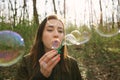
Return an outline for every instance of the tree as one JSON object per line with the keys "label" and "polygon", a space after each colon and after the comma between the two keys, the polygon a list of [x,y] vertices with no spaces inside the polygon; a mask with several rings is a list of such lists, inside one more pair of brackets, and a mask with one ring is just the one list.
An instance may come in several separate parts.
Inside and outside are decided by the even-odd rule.
{"label": "tree", "polygon": [[102,13],[103,15],[102,9],[102,5],[101,0],[99,0],[100,10],[100,24],[103,24],[103,16]]}
{"label": "tree", "polygon": [[117,23],[119,30],[120,28],[120,1],[118,0],[117,11]]}
{"label": "tree", "polygon": [[66,18],[66,0],[64,0],[64,12],[63,10],[64,14],[64,18]]}
{"label": "tree", "polygon": [[33,18],[35,19],[33,19],[36,24],[38,25],[39,23],[38,14],[36,6],[36,0],[33,0]]}
{"label": "tree", "polygon": [[[114,10],[112,13],[112,28],[114,28]],[[112,6],[114,6],[114,1],[112,0]]]}
{"label": "tree", "polygon": [[54,13],[57,14],[56,3],[55,5],[55,0],[52,0],[53,2]]}
{"label": "tree", "polygon": [[12,0],[9,0],[10,6],[11,4],[11,9],[13,12],[13,27],[15,27],[16,22],[17,10],[16,6],[17,4],[16,0],[14,2],[15,7],[13,9],[13,5],[11,1]]}

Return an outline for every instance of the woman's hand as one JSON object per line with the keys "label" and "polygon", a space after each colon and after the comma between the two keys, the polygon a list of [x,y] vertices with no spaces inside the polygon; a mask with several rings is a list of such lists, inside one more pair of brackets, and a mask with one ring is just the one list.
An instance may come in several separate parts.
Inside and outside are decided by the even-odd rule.
{"label": "woman's hand", "polygon": [[41,73],[46,77],[49,77],[51,74],[53,69],[60,60],[60,54],[58,54],[56,50],[52,50],[46,53],[41,57],[39,61],[40,69]]}

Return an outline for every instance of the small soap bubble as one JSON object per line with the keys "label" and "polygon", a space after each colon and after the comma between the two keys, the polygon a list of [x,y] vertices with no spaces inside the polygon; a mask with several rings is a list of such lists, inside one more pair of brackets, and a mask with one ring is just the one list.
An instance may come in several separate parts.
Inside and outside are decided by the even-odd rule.
{"label": "small soap bubble", "polygon": [[62,45],[63,47],[62,42],[60,45],[60,41],[58,39],[52,42],[52,49],[57,50],[58,54],[59,54],[63,53],[61,51]]}
{"label": "small soap bubble", "polygon": [[52,45],[52,49],[57,49],[59,43],[57,42],[59,41],[53,41]]}
{"label": "small soap bubble", "polygon": [[60,44],[59,40],[56,40],[52,42],[52,49],[57,49],[60,45]]}
{"label": "small soap bubble", "polygon": [[76,39],[78,42],[80,39],[81,34],[79,30],[73,30],[71,33]]}
{"label": "small soap bubble", "polygon": [[18,61],[20,60],[18,59],[21,59],[24,53],[24,47],[25,47],[24,43],[24,39],[17,33],[12,31],[6,30],[2,31],[0,31],[0,66],[10,66],[14,64]]}
{"label": "small soap bubble", "polygon": [[79,29],[78,29],[71,31],[69,34],[65,35],[65,41],[63,42],[65,46],[66,45],[80,45],[85,43],[89,41],[91,37],[91,31],[90,27],[86,26],[81,26],[79,31]]}
{"label": "small soap bubble", "polygon": [[118,24],[116,23],[111,23],[113,22],[109,23],[96,25],[95,30],[96,28],[96,32],[101,36],[106,37],[111,37],[117,35],[119,32]]}
{"label": "small soap bubble", "polygon": [[70,45],[79,44],[77,41],[77,40],[73,34],[67,34],[65,37],[65,41],[62,43],[65,45]]}

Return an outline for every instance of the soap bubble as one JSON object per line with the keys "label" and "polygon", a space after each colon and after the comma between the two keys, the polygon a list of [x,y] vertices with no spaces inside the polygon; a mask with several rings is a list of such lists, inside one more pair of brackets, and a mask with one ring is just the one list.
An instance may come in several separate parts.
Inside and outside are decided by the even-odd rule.
{"label": "soap bubble", "polygon": [[66,41],[65,39],[65,42],[63,42],[64,44],[69,45],[78,44],[77,40],[73,34],[67,34],[65,37]]}
{"label": "soap bubble", "polygon": [[111,23],[113,22],[109,23],[108,23],[96,25],[96,29],[95,27],[97,33],[101,36],[106,37],[111,37],[117,35],[119,32],[118,24],[116,23]]}
{"label": "soap bubble", "polygon": [[80,45],[85,43],[89,41],[91,37],[91,28],[89,26],[83,25],[85,26],[82,26],[78,29],[71,31],[69,34],[65,35],[65,41],[63,42],[64,46],[65,44],[68,45]]}
{"label": "soap bubble", "polygon": [[62,42],[61,44],[59,39],[56,39],[52,41],[52,47],[50,48],[57,50],[59,54],[63,53],[61,51],[62,45],[63,47]]}
{"label": "soap bubble", "polygon": [[52,43],[52,47],[50,48],[55,49],[59,48],[60,44],[60,43],[59,39],[55,39]]}
{"label": "soap bubble", "polygon": [[21,59],[22,55],[23,57],[24,52],[22,51],[24,51],[24,47],[25,47],[23,38],[17,33],[12,31],[6,30],[2,31],[0,31],[0,66],[10,66],[14,64],[20,59]]}
{"label": "soap bubble", "polygon": [[120,21],[120,10],[119,12],[120,6],[118,5],[112,6],[108,4],[104,6],[108,6],[111,8],[106,7],[106,9],[105,7],[102,13],[101,11],[99,15],[98,16],[96,21],[98,22],[95,22],[95,29],[97,33],[101,36],[106,37],[111,37],[115,36],[119,33]]}

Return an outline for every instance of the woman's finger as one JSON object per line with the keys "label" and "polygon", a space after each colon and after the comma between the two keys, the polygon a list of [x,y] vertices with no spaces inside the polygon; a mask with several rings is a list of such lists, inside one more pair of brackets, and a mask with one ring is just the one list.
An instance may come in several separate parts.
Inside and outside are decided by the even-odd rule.
{"label": "woman's finger", "polygon": [[57,51],[55,50],[51,50],[53,51],[48,52],[43,55],[44,56],[40,58],[39,62],[43,61],[47,63],[50,59],[56,55],[57,55]]}
{"label": "woman's finger", "polygon": [[51,61],[47,63],[49,64],[46,64],[50,67],[48,67],[51,71],[53,69],[60,60],[60,54],[58,55],[52,59],[51,60]]}
{"label": "woman's finger", "polygon": [[60,56],[60,54],[59,54],[55,56],[50,60],[49,61],[47,64],[49,66],[53,65],[56,60],[59,60]]}

